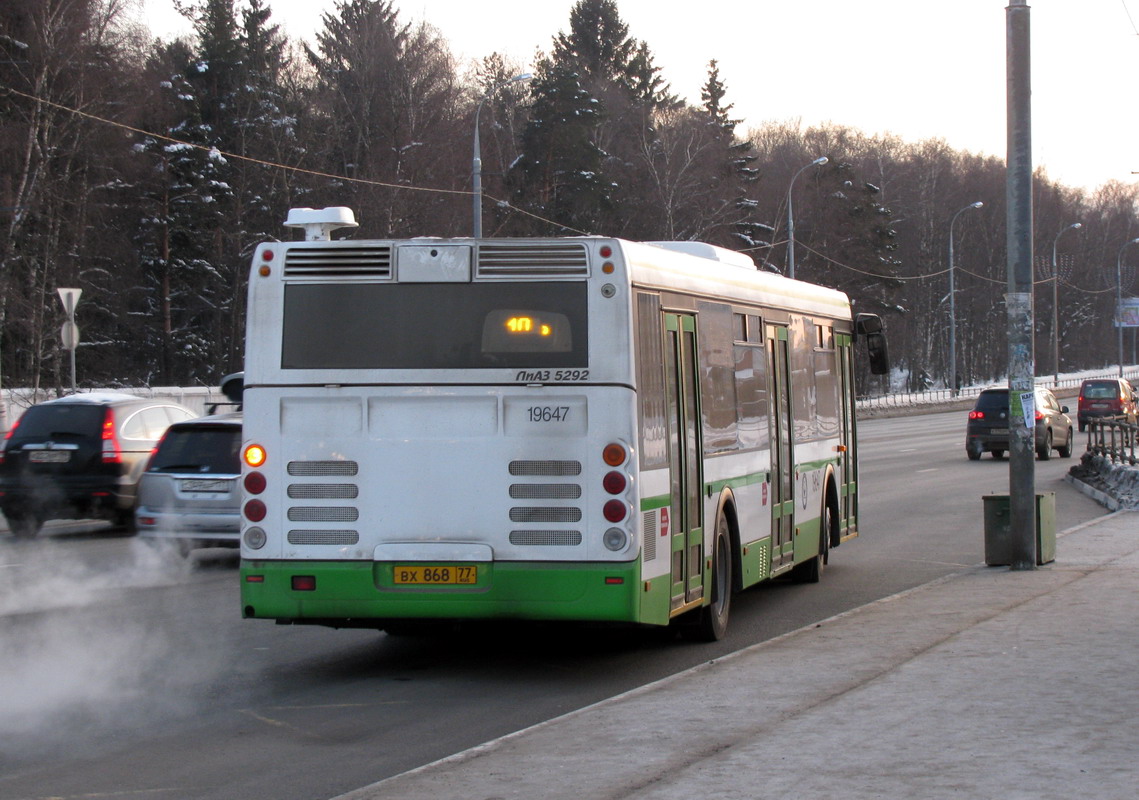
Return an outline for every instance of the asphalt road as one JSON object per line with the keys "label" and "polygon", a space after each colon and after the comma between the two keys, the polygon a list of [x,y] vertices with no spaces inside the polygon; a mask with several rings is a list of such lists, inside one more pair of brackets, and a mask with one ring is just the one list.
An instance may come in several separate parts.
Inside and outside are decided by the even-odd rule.
{"label": "asphalt road", "polygon": [[[52,522],[38,540],[23,542],[0,538],[0,798],[142,797],[196,798],[272,797],[278,800],[313,800],[337,795],[957,570],[984,560],[982,494],[1008,492],[1008,461],[967,461],[963,446],[965,412],[957,412],[861,422],[862,536],[834,551],[821,583],[812,587],[774,581],[735,598],[728,638],[712,645],[687,643],[657,631],[635,632],[556,626],[505,627],[419,637],[392,637],[373,632],[282,626],[240,619],[234,556],[227,551],[199,551],[190,565],[100,526]],[[1056,491],[1058,531],[1107,512],[1061,480],[1076,458],[1036,462],[1037,491]],[[768,676],[774,686],[790,677]]]}

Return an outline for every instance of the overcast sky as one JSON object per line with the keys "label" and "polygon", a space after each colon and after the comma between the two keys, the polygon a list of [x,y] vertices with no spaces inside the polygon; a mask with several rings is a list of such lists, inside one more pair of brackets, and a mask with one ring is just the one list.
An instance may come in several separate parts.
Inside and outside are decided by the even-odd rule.
{"label": "overcast sky", "polygon": [[[768,121],[800,120],[806,125],[830,121],[872,133],[890,132],[910,141],[942,137],[954,148],[1004,157],[1006,150],[1006,0],[618,0],[618,8],[633,37],[647,42],[673,91],[696,105],[710,59],[717,59],[735,115],[744,119],[740,132]],[[1139,70],[1139,0],[1032,0],[1033,162],[1066,185],[1094,188],[1109,180],[1134,181],[1139,170],[1139,110],[1133,86]],[[395,0],[404,21],[425,20],[439,28],[461,60],[475,60],[496,51],[515,59],[522,70],[530,69],[536,49],[549,50],[552,37],[567,28],[573,0]],[[275,16],[291,36],[307,38],[318,28],[321,12],[334,10],[334,0],[269,0]],[[155,34],[168,37],[188,27],[173,11],[173,0],[144,0],[146,21]]]}

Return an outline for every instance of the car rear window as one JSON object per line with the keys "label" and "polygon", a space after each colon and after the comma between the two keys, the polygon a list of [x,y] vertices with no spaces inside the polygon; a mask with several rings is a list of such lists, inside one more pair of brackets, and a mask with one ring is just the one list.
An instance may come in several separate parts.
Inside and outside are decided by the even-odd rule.
{"label": "car rear window", "polygon": [[196,426],[181,428],[170,428],[161,442],[148,468],[149,472],[179,472],[235,474],[240,472],[239,453],[241,438],[240,429],[232,426]]}
{"label": "car rear window", "polygon": [[985,411],[1007,409],[1009,405],[1007,391],[999,392],[982,392],[978,397],[976,405],[976,409]]}
{"label": "car rear window", "polygon": [[92,404],[56,404],[30,407],[21,417],[17,431],[20,439],[33,440],[66,437],[87,437],[100,438],[104,420],[105,410],[103,406]]}
{"label": "car rear window", "polygon": [[1095,399],[1110,398],[1117,398],[1120,393],[1118,385],[1114,382],[1098,382],[1094,383],[1084,383],[1082,391],[1082,396]]}

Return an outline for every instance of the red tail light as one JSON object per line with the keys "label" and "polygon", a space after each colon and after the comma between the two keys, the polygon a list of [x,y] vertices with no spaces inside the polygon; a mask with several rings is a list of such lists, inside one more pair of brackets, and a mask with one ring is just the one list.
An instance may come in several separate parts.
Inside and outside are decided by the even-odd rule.
{"label": "red tail light", "polygon": [[113,409],[107,408],[105,412],[102,434],[102,463],[122,463],[121,448],[116,435]]}
{"label": "red tail light", "polygon": [[0,442],[0,463],[3,463],[6,449],[8,444],[8,441],[16,431],[19,425],[20,420],[17,421],[5,434],[2,442]]}
{"label": "red tail light", "polygon": [[977,420],[984,419],[984,411],[974,410],[969,412],[968,418],[971,420]]}
{"label": "red tail light", "polygon": [[1044,419],[1044,415],[1041,410],[1036,410],[1035,415],[1035,420],[1039,422],[1043,420]]}

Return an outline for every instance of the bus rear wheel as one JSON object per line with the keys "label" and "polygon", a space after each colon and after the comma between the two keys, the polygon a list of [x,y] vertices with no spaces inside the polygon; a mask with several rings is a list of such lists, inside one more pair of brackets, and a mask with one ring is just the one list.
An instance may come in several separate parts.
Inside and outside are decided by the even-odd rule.
{"label": "bus rear wheel", "polygon": [[696,611],[693,622],[681,629],[685,636],[697,641],[710,642],[719,641],[726,633],[730,612],[732,593],[732,553],[730,532],[726,517],[722,513],[718,516],[715,537],[712,550],[712,565],[710,585],[707,589],[710,593],[710,602]]}

